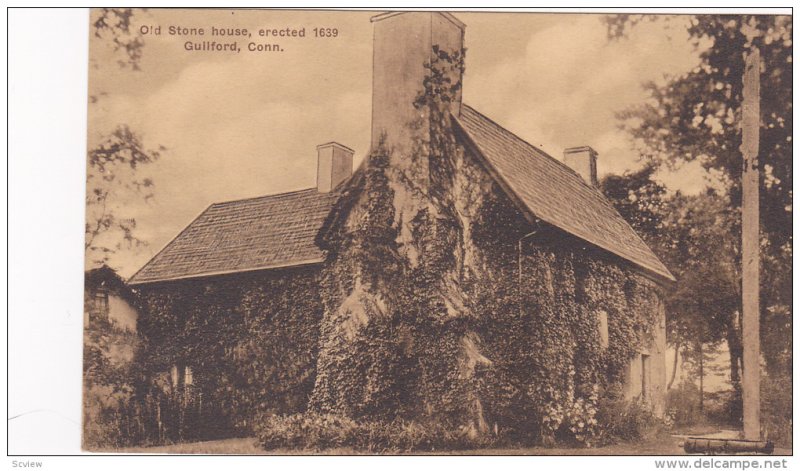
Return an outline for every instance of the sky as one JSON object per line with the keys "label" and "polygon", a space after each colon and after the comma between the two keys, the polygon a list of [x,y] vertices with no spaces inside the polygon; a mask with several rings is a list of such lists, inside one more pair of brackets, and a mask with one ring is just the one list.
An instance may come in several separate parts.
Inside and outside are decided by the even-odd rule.
{"label": "sky", "polygon": [[[148,148],[167,147],[158,161],[140,169],[155,181],[155,198],[146,200],[123,196],[112,202],[118,216],[137,219],[137,233],[148,245],[114,254],[108,263],[126,277],[134,273],[211,203],[283,192],[316,186],[316,145],[334,140],[354,149],[356,166],[368,151],[370,136],[372,45],[372,12],[324,12],[220,10],[150,10],[134,14],[132,29],[161,27],[161,35],[146,34],[139,71],[117,65],[124,55],[114,49],[107,38],[90,37],[89,95],[99,98],[89,105],[89,149],[95,146],[117,126],[124,123],[140,135]],[[565,148],[590,144],[598,153],[599,176],[637,169],[641,164],[626,134],[618,128],[615,113],[647,99],[641,84],[688,72],[698,64],[698,54],[689,43],[685,30],[687,16],[638,25],[627,38],[609,42],[600,14],[470,13],[454,14],[467,25],[465,36],[467,50],[463,101],[558,159]],[[248,28],[254,37],[239,42],[279,43],[283,52],[227,52],[185,51],[185,41],[230,41],[209,36],[211,28]],[[693,193],[705,187],[703,172],[695,166],[658,176],[670,189]],[[258,38],[258,29],[306,29],[306,38]],[[203,38],[167,34],[169,26],[207,30]],[[337,28],[336,37],[313,38],[314,28]]]}

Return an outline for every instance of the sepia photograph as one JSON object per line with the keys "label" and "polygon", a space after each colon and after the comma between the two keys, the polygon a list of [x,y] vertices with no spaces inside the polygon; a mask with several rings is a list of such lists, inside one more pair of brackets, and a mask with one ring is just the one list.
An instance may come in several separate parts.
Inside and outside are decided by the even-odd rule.
{"label": "sepia photograph", "polygon": [[83,452],[240,455],[776,455],[793,455],[792,242],[792,16],[781,13],[666,13],[359,10],[93,8],[89,12],[81,444]]}

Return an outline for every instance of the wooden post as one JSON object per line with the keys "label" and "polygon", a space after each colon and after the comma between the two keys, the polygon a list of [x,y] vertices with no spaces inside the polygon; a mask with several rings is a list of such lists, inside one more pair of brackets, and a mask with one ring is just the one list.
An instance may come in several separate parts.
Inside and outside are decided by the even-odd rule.
{"label": "wooden post", "polygon": [[759,78],[760,56],[758,49],[754,49],[745,60],[742,120],[742,144],[740,148],[743,156],[742,195],[742,293],[743,319],[742,325],[743,347],[743,418],[745,440],[760,440],[760,364],[759,299],[759,177],[758,160],[760,117]]}

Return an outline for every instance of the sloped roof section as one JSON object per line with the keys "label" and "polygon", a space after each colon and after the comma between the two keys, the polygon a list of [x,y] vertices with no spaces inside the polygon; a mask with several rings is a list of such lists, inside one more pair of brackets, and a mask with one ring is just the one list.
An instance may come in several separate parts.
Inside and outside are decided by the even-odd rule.
{"label": "sloped roof section", "polygon": [[473,145],[488,163],[496,176],[527,208],[536,217],[611,253],[615,254],[664,279],[675,281],[674,277],[658,258],[598,190],[588,184],[570,168],[508,131],[467,105],[462,104],[460,116],[455,119]]}
{"label": "sloped roof section", "polygon": [[230,273],[320,263],[325,255],[315,243],[315,237],[329,213],[337,196],[333,193],[321,193],[313,188],[305,190],[235,201],[212,204],[174,239],[129,280],[129,284],[141,284]]}

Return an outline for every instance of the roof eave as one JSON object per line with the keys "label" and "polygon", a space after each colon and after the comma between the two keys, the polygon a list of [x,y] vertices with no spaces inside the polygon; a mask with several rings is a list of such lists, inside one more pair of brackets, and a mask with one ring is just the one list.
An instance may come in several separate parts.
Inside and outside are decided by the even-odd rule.
{"label": "roof eave", "polygon": [[127,283],[131,286],[140,286],[203,278],[246,273],[251,273],[261,271],[268,271],[280,269],[305,267],[320,264],[326,260],[323,256],[319,258],[311,259],[295,262],[290,262],[246,269],[228,270],[201,273],[174,277],[152,279],[140,280],[136,280],[132,277]]}
{"label": "roof eave", "polygon": [[673,286],[677,281],[669,270],[667,269],[666,273],[662,273],[642,266],[627,259],[623,258],[637,273],[660,286],[666,288]]}

